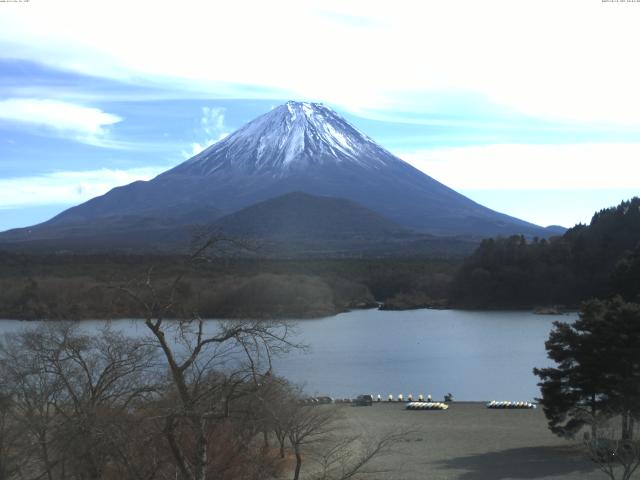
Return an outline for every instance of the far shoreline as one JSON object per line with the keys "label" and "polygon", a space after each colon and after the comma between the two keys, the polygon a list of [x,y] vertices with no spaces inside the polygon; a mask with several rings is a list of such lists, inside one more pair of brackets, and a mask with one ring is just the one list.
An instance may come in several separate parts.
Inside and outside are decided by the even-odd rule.
{"label": "far shoreline", "polygon": [[[433,305],[425,305],[401,308],[395,308],[385,307],[384,303],[379,302],[378,306],[344,309],[330,313],[328,312],[308,314],[295,313],[278,316],[267,315],[252,317],[230,316],[206,316],[201,320],[210,321],[302,321],[330,318],[343,314],[356,311],[375,311],[392,312],[415,311],[420,310],[431,311],[435,310],[445,311],[480,312],[486,313],[491,312],[508,312],[529,313],[542,316],[564,316],[578,313],[580,308],[568,308],[558,309],[554,307],[521,308],[515,307],[469,307]],[[130,320],[143,321],[144,317],[111,317],[93,316],[95,317],[71,318],[35,318],[31,317],[19,318],[0,317],[0,322],[12,321],[25,323],[50,322],[56,322],[125,321]],[[189,319],[186,317],[174,317],[164,319],[170,321],[182,321]]]}

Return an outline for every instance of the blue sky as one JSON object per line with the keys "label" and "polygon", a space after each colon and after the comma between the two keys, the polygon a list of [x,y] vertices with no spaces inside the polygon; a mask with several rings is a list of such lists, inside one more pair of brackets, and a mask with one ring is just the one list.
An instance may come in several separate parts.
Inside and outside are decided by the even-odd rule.
{"label": "blue sky", "polygon": [[88,2],[61,0],[54,2],[0,3],[0,230],[34,224],[116,186],[139,179],[147,179],[179,163],[269,109],[290,99],[320,101],[330,106],[393,153],[447,185],[492,208],[543,225],[588,222],[593,212],[640,193],[640,72],[636,64],[640,4],[584,0],[517,2],[503,0],[440,2],[311,1],[247,2],[224,6],[208,2]]}

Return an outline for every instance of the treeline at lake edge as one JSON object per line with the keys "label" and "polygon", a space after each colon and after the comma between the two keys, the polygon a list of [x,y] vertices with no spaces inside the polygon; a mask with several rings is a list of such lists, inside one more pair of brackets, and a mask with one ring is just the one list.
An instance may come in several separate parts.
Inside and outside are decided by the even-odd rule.
{"label": "treeline at lake edge", "polygon": [[121,292],[122,285],[144,284],[150,277],[160,291],[170,289],[178,278],[176,308],[168,314],[179,319],[195,311],[207,318],[305,318],[331,315],[351,309],[380,307],[387,309],[432,308],[577,310],[583,300],[621,295],[626,301],[638,301],[640,292],[640,198],[634,198],[617,206],[597,212],[589,225],[577,225],[561,236],[544,239],[516,236],[483,240],[473,254],[465,258],[456,257],[279,259],[213,256],[195,261],[184,255],[100,254],[36,254],[0,252],[0,318],[39,319],[133,318],[141,315],[136,303]]}
{"label": "treeline at lake edge", "polygon": [[451,284],[450,297],[457,306],[469,308],[534,308],[538,306],[562,306],[575,309],[582,301],[592,298],[606,298],[619,295],[628,301],[638,301],[640,293],[640,198],[636,197],[617,206],[599,211],[593,217],[589,225],[580,224],[568,230],[564,235],[552,238],[527,240],[521,236],[484,240],[475,252],[463,262]]}

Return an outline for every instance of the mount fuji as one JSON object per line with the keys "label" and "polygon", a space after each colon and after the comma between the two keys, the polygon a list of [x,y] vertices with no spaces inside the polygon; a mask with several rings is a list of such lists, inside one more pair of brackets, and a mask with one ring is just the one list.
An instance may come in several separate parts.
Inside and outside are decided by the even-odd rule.
{"label": "mount fuji", "polygon": [[79,245],[99,238],[105,249],[114,244],[119,248],[134,242],[136,247],[175,242],[188,225],[207,224],[257,203],[294,192],[323,197],[335,197],[353,202],[382,216],[407,231],[424,234],[479,237],[516,234],[545,237],[556,232],[492,210],[474,202],[411,166],[380,146],[332,110],[322,104],[290,101],[267,112],[185,162],[148,181],[139,181],[117,188],[70,209],[41,224],[0,234],[0,243],[22,244]]}

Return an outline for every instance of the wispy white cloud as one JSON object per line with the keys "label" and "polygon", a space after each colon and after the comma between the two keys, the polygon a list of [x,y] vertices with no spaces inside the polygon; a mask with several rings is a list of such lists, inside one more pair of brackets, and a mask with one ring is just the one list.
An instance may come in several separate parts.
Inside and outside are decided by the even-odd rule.
{"label": "wispy white cloud", "polygon": [[61,136],[82,142],[98,146],[111,146],[108,137],[108,127],[121,121],[121,117],[95,108],[56,100],[44,99],[37,99],[13,98],[0,101],[0,120],[43,127]]}
{"label": "wispy white cloud", "polygon": [[[27,8],[7,8],[0,20],[0,41],[5,47],[2,54],[98,76],[165,85],[177,89],[246,98],[272,98],[276,89],[292,97],[326,101],[349,109],[426,112],[429,107],[417,101],[424,92],[472,92],[497,105],[540,119],[595,124],[640,125],[640,71],[630,59],[636,56],[640,10],[636,4],[578,0],[521,2],[509,0],[460,0],[455,2],[399,0],[395,2],[320,0],[300,1],[216,3],[194,0],[187,3],[116,0],[98,3],[70,0],[31,3]],[[218,49],[212,61],[211,46],[217,39],[231,39],[233,48]],[[144,23],[144,36],[139,27],[152,9],[155,21]],[[274,55],[282,50],[284,44],[287,55]],[[115,36],[112,25],[119,25]]]}
{"label": "wispy white cloud", "polygon": [[68,205],[77,204],[103,194],[115,187],[127,184],[137,180],[149,180],[163,171],[167,167],[147,167],[143,168],[123,169],[104,169],[85,171],[62,171],[35,176],[0,179],[0,209],[6,209],[30,206],[53,205]]}
{"label": "wispy white cloud", "polygon": [[217,134],[225,128],[224,124],[225,116],[225,109],[218,107],[203,107],[202,112],[203,114],[200,120],[200,125],[205,134],[212,135]]}
{"label": "wispy white cloud", "polygon": [[205,107],[202,107],[202,114],[199,127],[195,130],[195,134],[199,137],[203,137],[203,140],[191,143],[191,152],[183,151],[182,153],[184,158],[189,158],[196,155],[215,143],[225,138],[230,133],[225,124],[225,108],[217,107]]}
{"label": "wispy white cloud", "polygon": [[427,149],[409,152],[399,152],[398,156],[444,184],[458,190],[545,189],[637,189],[640,193],[640,143],[587,143],[554,145],[508,144]]}

